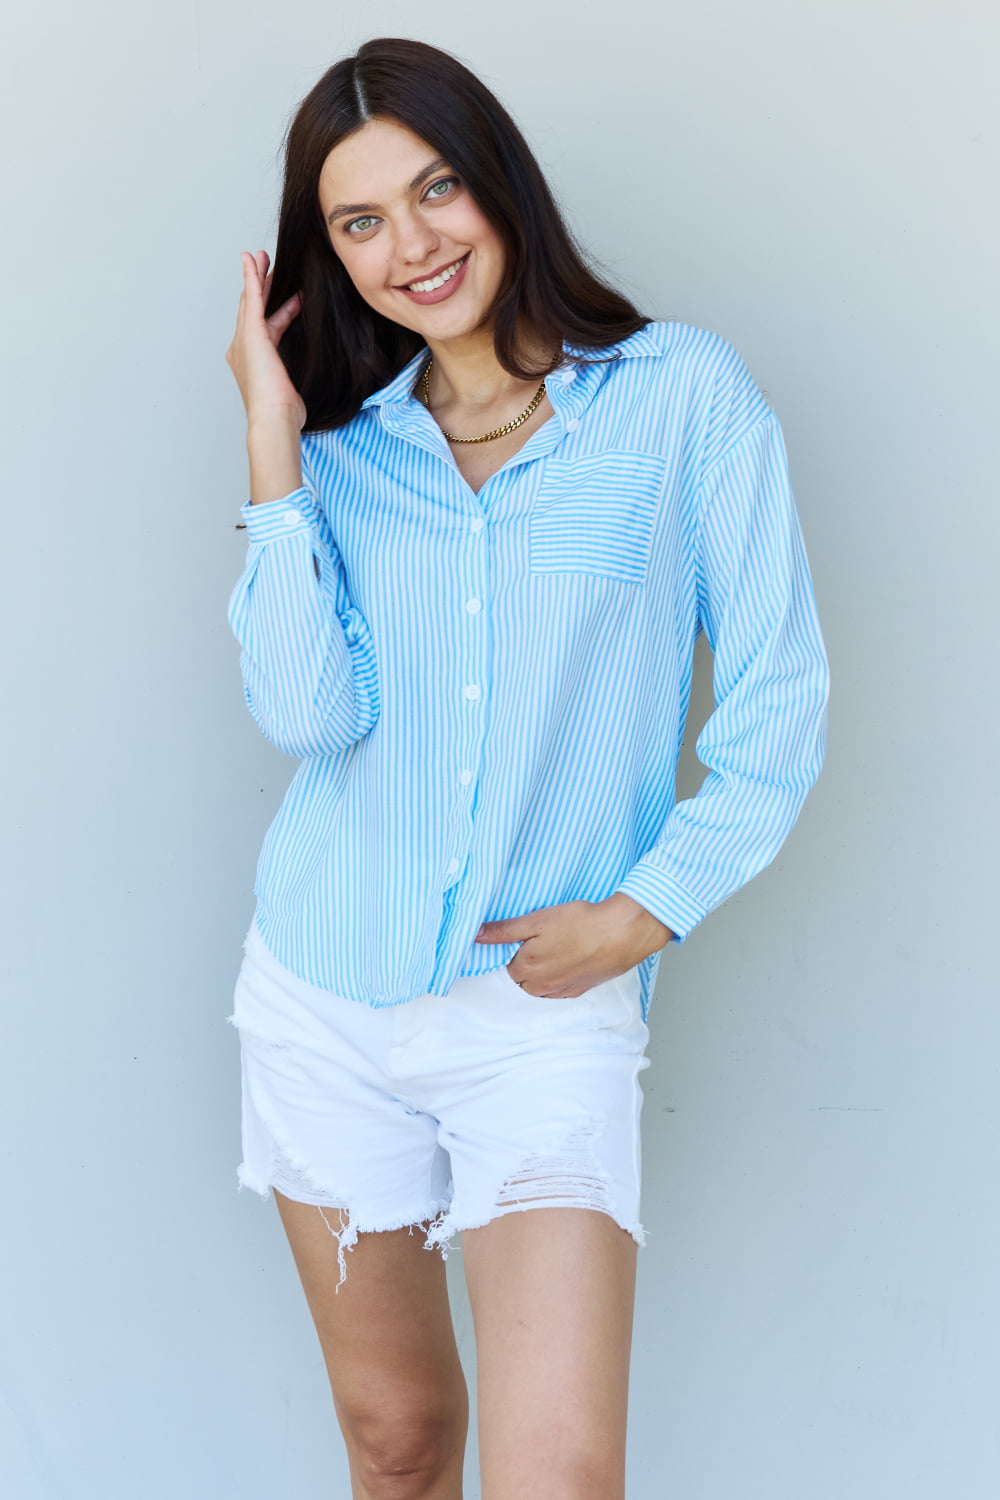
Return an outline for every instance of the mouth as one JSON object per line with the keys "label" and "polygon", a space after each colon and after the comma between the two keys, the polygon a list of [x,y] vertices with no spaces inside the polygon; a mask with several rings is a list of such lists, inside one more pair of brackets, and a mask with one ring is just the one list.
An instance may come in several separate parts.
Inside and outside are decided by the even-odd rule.
{"label": "mouth", "polygon": [[463,279],[470,252],[466,252],[463,256],[433,272],[429,276],[416,279],[397,288],[410,298],[422,304],[440,301],[454,293]]}

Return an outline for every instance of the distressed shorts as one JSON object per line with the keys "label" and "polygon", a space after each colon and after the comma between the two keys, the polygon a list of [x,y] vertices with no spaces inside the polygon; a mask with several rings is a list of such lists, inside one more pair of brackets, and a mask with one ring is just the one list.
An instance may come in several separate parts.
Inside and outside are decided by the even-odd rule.
{"label": "distressed shorts", "polygon": [[577,998],[540,998],[521,990],[503,965],[483,975],[458,977],[446,997],[426,993],[402,1004],[376,1008],[302,981],[270,955],[254,923],[247,937],[230,1021],[239,1031],[242,1072],[242,1159],[236,1179],[266,1199],[272,1186],[295,1201],[316,1206],[337,1242],[341,1283],[346,1275],[345,1253],[363,1232],[420,1226],[426,1229],[425,1247],[447,1256],[451,1236],[504,1214],[543,1206],[584,1207],[606,1212],[642,1246],[646,1238],[639,1219],[641,1087],[649,1031],[642,1017],[637,969],[597,985]]}

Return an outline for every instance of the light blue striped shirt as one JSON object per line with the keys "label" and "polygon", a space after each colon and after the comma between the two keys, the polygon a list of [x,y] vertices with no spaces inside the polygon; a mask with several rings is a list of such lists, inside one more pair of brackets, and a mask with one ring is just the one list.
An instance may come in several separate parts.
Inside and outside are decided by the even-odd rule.
{"label": "light blue striped shirt", "polygon": [[[229,603],[248,705],[265,736],[301,762],[261,849],[256,885],[258,929],[274,957],[306,981],[376,1007],[400,1003],[509,962],[519,944],[475,944],[479,923],[623,890],[683,938],[709,913],[774,859],[820,770],[825,746],[828,668],[779,424],[736,351],[720,336],[678,323],[652,323],[597,356],[610,362],[563,366],[546,382],[554,414],[475,494],[456,467],[442,432],[412,390],[427,353],[420,353],[343,428],[302,436],[303,487],[274,502],[244,506],[248,559]],[[696,797],[675,801],[675,776],[691,688],[693,644],[703,629],[714,654],[715,707],[695,746],[707,773]],[[662,952],[638,965],[645,1018]]]}

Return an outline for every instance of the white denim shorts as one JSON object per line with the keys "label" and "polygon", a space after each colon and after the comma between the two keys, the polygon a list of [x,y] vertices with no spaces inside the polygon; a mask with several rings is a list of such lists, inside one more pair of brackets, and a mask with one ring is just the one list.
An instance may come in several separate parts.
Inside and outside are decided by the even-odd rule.
{"label": "white denim shorts", "polygon": [[229,1021],[239,1030],[242,1068],[242,1159],[236,1179],[266,1199],[272,1186],[294,1201],[315,1205],[338,1243],[341,1282],[347,1273],[344,1255],[362,1232],[425,1226],[425,1247],[447,1256],[451,1236],[507,1213],[545,1206],[586,1207],[606,1212],[642,1246],[646,1238],[639,1219],[641,1072],[649,1063],[636,969],[594,987],[576,999],[540,998],[521,990],[503,965],[483,975],[459,977],[446,996],[425,994],[403,1004],[377,1008],[311,985],[276,962],[253,924],[248,935]]}

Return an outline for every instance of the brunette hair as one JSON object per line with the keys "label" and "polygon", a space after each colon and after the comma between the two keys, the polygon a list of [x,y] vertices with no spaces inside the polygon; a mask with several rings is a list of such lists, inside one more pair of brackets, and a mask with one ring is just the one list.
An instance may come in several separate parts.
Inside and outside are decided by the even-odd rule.
{"label": "brunette hair", "polygon": [[346,137],[373,117],[391,118],[426,140],[454,169],[500,237],[506,252],[505,274],[491,311],[497,359],[509,373],[527,380],[545,372],[526,365],[519,343],[527,329],[548,348],[569,344],[595,352],[630,335],[650,321],[593,272],[566,227],[539,166],[512,118],[485,85],[455,57],[425,43],[407,39],[383,38],[367,41],[356,54],[333,65],[302,100],[288,128],[284,145],[284,178],[268,307],[271,312],[298,290],[302,309],[283,335],[278,351],[307,408],[306,432],[345,425],[358,411],[364,399],[392,379],[424,345],[421,336],[379,314],[360,297],[332,246],[319,204],[318,182],[327,155]]}

